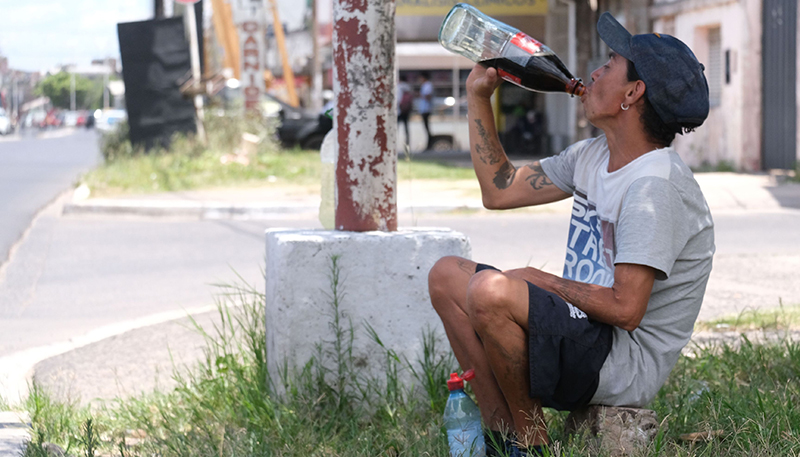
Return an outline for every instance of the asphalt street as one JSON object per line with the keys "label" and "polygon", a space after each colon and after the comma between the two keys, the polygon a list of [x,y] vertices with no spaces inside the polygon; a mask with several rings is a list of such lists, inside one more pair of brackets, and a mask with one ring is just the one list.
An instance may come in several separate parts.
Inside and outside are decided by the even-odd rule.
{"label": "asphalt street", "polygon": [[81,173],[95,166],[99,159],[96,132],[81,130],[72,135],[60,138],[42,139],[29,136],[4,138],[0,145],[0,218],[0,263],[6,260],[10,249],[26,229],[37,212],[60,193],[69,189]]}
{"label": "asphalt street", "polygon": [[[264,262],[264,229],[278,227],[314,228],[320,225],[312,215],[254,221],[176,220],[61,215],[55,207],[42,213],[6,270],[0,289],[2,316],[0,323],[0,356],[69,339],[107,325],[171,311],[191,310],[213,305],[214,284],[235,282],[239,274],[249,283],[261,287]],[[701,319],[757,308],[800,303],[800,282],[793,280],[800,266],[800,244],[791,241],[800,239],[800,211],[716,215],[717,251]],[[565,251],[568,214],[505,214],[435,215],[403,216],[402,225],[449,227],[470,237],[474,259],[505,269],[528,265],[560,274]]]}

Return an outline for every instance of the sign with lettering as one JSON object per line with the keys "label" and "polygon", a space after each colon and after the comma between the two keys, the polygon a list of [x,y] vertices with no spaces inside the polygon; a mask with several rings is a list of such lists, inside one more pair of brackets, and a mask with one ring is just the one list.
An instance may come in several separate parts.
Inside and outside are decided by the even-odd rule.
{"label": "sign with lettering", "polygon": [[234,20],[240,40],[241,58],[241,87],[244,98],[244,107],[246,112],[254,112],[259,110],[262,94],[265,89],[263,74],[265,61],[264,57],[265,17],[263,0],[231,0]]}
{"label": "sign with lettering", "polygon": [[477,8],[482,12],[491,16],[514,15],[546,15],[548,11],[548,0],[396,0],[396,16],[445,16],[456,3],[467,3]]}

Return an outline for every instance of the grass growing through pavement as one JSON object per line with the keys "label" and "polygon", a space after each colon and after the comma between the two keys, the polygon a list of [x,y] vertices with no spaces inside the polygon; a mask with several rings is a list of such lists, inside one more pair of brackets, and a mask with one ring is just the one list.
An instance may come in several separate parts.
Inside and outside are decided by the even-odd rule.
{"label": "grass growing through pavement", "polygon": [[[174,138],[168,150],[156,149],[144,154],[143,150],[133,148],[127,138],[127,126],[123,125],[120,130],[101,138],[101,149],[106,163],[82,176],[81,182],[89,186],[94,196],[106,196],[130,193],[136,194],[232,186],[275,185],[319,186],[321,165],[318,151],[283,150],[276,144],[271,126],[262,122],[234,116],[208,118],[206,125],[209,142],[206,148],[190,137],[179,135]],[[412,160],[398,160],[398,179],[443,179],[450,180],[475,179],[474,170],[441,163]],[[245,132],[256,134],[262,140],[248,164],[227,160],[240,146],[241,135]]]}
{"label": "grass growing through pavement", "polygon": [[[320,341],[314,358],[296,370],[283,369],[278,387],[267,381],[263,294],[248,286],[227,286],[219,304],[221,325],[203,330],[206,340],[205,358],[190,371],[175,370],[179,387],[170,392],[158,392],[120,401],[94,411],[51,400],[48,393],[35,386],[25,407],[30,411],[35,431],[34,445],[27,447],[26,456],[38,456],[43,440],[69,447],[73,455],[87,455],[90,439],[100,450],[97,455],[150,456],[441,456],[448,455],[441,417],[447,393],[444,381],[455,364],[451,355],[440,351],[442,342],[425,333],[423,351],[412,364],[381,346],[380,337],[368,328],[364,332],[343,314],[340,307],[346,299],[337,260],[332,259],[329,314],[333,339]],[[788,340],[760,345],[743,338],[734,345],[721,344],[695,349],[691,355],[682,356],[652,405],[665,426],[652,445],[634,456],[799,456],[800,445],[800,344]],[[603,456],[586,435],[567,436],[562,432],[566,414],[549,410],[545,412],[555,456]],[[382,377],[367,376],[352,356],[353,339],[368,337],[385,356]],[[88,436],[87,423],[91,418],[92,436]],[[402,367],[410,368],[410,375],[402,376]],[[783,328],[787,321],[778,319],[777,327]]]}

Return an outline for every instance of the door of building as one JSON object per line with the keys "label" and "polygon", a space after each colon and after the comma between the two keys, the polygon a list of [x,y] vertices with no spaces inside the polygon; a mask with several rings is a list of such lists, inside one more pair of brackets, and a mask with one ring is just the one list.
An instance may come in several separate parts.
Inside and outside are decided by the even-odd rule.
{"label": "door of building", "polygon": [[797,54],[796,41],[797,9],[797,1],[775,0],[763,0],[762,81],[763,124],[762,151],[764,169],[794,169],[796,162],[796,139],[797,117],[796,84],[796,58]]}

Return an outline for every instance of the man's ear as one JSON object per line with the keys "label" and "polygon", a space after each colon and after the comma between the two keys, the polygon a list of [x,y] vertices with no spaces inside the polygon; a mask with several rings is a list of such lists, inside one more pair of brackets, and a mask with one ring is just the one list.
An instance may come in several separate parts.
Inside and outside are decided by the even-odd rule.
{"label": "man's ear", "polygon": [[630,105],[634,104],[644,97],[646,86],[643,80],[636,80],[638,81],[633,81],[626,93],[626,104]]}

